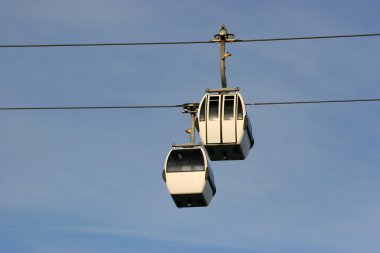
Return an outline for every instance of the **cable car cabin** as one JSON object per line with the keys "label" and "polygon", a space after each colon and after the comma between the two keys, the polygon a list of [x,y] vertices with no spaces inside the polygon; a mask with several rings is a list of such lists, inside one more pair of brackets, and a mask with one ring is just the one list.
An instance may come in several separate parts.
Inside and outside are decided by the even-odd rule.
{"label": "cable car cabin", "polygon": [[173,145],[166,158],[164,171],[163,172],[163,178],[172,197],[177,207],[181,208],[184,207],[193,207],[208,206],[212,198],[215,194],[216,190],[212,171],[209,165],[203,148],[199,145],[193,145],[175,146]]}
{"label": "cable car cabin", "polygon": [[202,144],[204,145],[209,156],[210,160],[244,160],[254,144],[254,140],[252,134],[251,125],[248,117],[244,100],[239,92],[239,88],[231,89],[223,88],[215,90],[207,90],[199,106],[198,111],[196,124]]}

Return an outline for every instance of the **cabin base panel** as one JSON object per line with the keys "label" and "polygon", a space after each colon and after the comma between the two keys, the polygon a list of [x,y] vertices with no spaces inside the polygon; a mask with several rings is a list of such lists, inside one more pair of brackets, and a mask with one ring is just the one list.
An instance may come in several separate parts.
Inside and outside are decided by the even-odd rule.
{"label": "cabin base panel", "polygon": [[252,137],[250,137],[248,131],[245,131],[243,137],[239,143],[229,143],[211,144],[207,144],[204,146],[207,152],[210,159],[210,160],[214,161],[233,160],[244,160],[247,156],[253,146],[253,141],[254,141]]}
{"label": "cabin base panel", "polygon": [[240,145],[229,145],[223,144],[225,145],[206,145],[205,147],[209,157],[211,161],[228,160],[243,160],[245,159],[248,152],[244,152],[241,147]]}
{"label": "cabin base panel", "polygon": [[211,199],[207,201],[207,200],[203,194],[175,194],[171,195],[175,203],[178,208],[195,207],[199,207],[208,206],[209,203]]}

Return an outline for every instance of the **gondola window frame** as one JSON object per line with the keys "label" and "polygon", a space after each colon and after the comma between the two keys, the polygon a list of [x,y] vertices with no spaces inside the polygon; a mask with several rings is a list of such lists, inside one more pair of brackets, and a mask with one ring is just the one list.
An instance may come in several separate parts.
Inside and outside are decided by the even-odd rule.
{"label": "gondola window frame", "polygon": [[235,96],[233,95],[225,95],[224,98],[224,109],[223,114],[224,120],[234,120],[235,116],[234,114],[235,100]]}
{"label": "gondola window frame", "polygon": [[[201,150],[199,149],[190,149],[183,152],[184,150],[179,149],[177,150],[173,150],[168,158],[166,165],[166,172],[168,173],[187,172],[202,172],[206,170],[205,165],[205,158]],[[186,157],[181,158],[177,155],[181,155],[181,152],[186,153],[187,153]]]}
{"label": "gondola window frame", "polygon": [[244,115],[243,106],[242,102],[239,96],[237,98],[237,120],[242,120],[244,119]]}
{"label": "gondola window frame", "polygon": [[217,96],[211,96],[209,97],[208,116],[208,120],[212,121],[216,121],[220,120],[220,104],[221,96],[219,95],[215,95]]}

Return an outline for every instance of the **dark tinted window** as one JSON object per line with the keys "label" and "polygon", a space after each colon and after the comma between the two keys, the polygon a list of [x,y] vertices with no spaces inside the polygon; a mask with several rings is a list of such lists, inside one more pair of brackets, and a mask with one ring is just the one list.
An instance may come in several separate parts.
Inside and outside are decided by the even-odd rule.
{"label": "dark tinted window", "polygon": [[211,168],[208,168],[209,178],[210,182],[213,186],[214,188],[215,186],[214,176],[212,171]]}
{"label": "dark tinted window", "polygon": [[168,159],[166,166],[166,171],[169,172],[181,172],[200,171],[204,171],[205,169],[203,154],[200,149],[179,149],[177,150],[172,150],[172,151]]}
{"label": "dark tinted window", "polygon": [[218,120],[219,116],[219,96],[210,96],[209,99],[209,120]]}
{"label": "dark tinted window", "polygon": [[200,106],[199,120],[201,121],[205,121],[205,112],[206,110],[205,111],[206,102],[205,104],[206,99],[205,98]]}
{"label": "dark tinted window", "polygon": [[243,120],[243,108],[242,103],[239,97],[238,98],[238,104],[237,115],[237,119],[239,120]]}
{"label": "dark tinted window", "polygon": [[210,167],[208,169],[208,179],[211,186],[213,190],[213,194],[217,193],[216,192],[216,190],[215,183],[213,173]]}
{"label": "dark tinted window", "polygon": [[234,96],[225,96],[224,101],[224,120],[232,120],[234,117]]}

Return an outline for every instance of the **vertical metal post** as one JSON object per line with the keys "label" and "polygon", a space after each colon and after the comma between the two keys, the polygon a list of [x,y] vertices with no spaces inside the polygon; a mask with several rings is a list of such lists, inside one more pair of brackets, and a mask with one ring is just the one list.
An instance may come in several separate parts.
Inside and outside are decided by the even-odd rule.
{"label": "vertical metal post", "polygon": [[191,144],[195,144],[195,112],[193,111],[190,112],[191,116],[191,123],[190,138],[190,142]]}
{"label": "vertical metal post", "polygon": [[227,83],[225,71],[226,70],[225,63],[225,40],[224,36],[221,36],[220,47],[220,68],[221,76],[222,88],[226,88],[227,87]]}
{"label": "vertical metal post", "polygon": [[199,105],[198,103],[189,103],[183,105],[183,113],[190,113],[191,117],[191,122],[190,129],[187,129],[186,132],[190,134],[190,144],[195,144],[195,116],[197,112]]}

